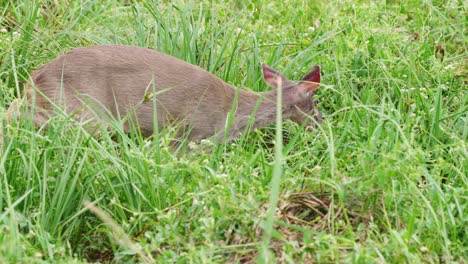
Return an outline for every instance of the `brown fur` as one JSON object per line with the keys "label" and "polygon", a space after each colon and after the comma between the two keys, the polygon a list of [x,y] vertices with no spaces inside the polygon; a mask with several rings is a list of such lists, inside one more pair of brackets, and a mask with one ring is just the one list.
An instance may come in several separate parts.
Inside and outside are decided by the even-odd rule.
{"label": "brown fur", "polygon": [[[32,73],[31,77],[32,83],[24,92],[29,104],[35,98],[34,122],[40,125],[47,120],[56,104],[77,119],[85,120],[95,116],[86,105],[90,103],[97,106],[101,113],[108,113],[114,117],[123,117],[134,112],[143,135],[150,136],[153,132],[153,98],[144,99],[153,94],[156,98],[158,117],[158,126],[162,127],[173,121],[180,122],[184,128],[191,127],[189,138],[193,141],[217,135],[220,140],[226,125],[226,119],[232,107],[236,93],[236,89],[205,70],[176,58],[150,49],[120,45],[107,45],[79,48],[75,49],[47,63]],[[262,99],[256,113],[253,128],[263,127],[274,122],[276,117],[276,89],[263,94],[239,89],[235,118],[228,135],[228,141],[244,130],[257,103]],[[304,113],[315,115],[320,122],[320,113],[316,111],[312,95],[318,84],[309,87],[306,96],[301,89],[302,82],[296,83],[289,81],[272,69],[263,67],[266,82],[275,76],[283,78],[283,116],[301,123],[306,119]],[[17,101],[10,107],[7,115],[11,117],[18,110]],[[152,94],[153,86],[156,92]]]}

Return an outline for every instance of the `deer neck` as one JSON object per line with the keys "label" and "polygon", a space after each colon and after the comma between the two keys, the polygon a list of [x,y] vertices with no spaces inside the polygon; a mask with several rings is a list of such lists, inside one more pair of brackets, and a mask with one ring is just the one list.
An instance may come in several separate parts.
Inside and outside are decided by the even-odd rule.
{"label": "deer neck", "polygon": [[[235,122],[233,127],[232,125],[230,134],[234,137],[238,134],[243,132],[247,126],[251,130],[264,127],[274,123],[276,121],[277,111],[276,107],[278,94],[276,89],[265,92],[254,92],[238,89],[237,92],[237,108],[235,114]],[[283,119],[288,119],[291,115],[288,105],[285,104],[285,98],[283,97],[283,102],[282,109]]]}

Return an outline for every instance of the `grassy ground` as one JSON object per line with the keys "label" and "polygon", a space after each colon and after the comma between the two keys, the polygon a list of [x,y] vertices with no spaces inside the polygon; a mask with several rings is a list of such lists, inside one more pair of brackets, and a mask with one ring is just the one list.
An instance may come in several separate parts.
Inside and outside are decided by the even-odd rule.
{"label": "grassy ground", "polygon": [[[282,1],[253,0],[249,1],[127,1],[104,0],[78,1],[0,1],[0,96],[1,116],[13,99],[18,97],[30,72],[47,61],[75,47],[97,44],[121,43],[154,48],[203,67],[230,83],[257,91],[268,89],[261,79],[260,62],[267,62],[293,79],[299,78],[315,64],[322,65],[323,85],[317,93],[325,120],[317,131],[309,132],[290,122],[283,124],[283,150],[279,149],[281,137],[275,139],[275,126],[248,134],[233,143],[209,153],[195,150],[187,155],[176,155],[168,149],[172,131],[163,131],[159,137],[144,139],[135,134],[107,134],[95,139],[63,118],[51,119],[49,131],[34,129],[25,121],[8,129],[0,158],[0,263],[91,262],[95,261],[220,263],[252,261],[269,262],[275,257],[278,262],[409,263],[465,263],[467,259],[467,217],[468,124],[466,5],[463,1],[350,1],[346,0]],[[84,210],[83,201],[92,201],[94,206]],[[265,234],[272,219],[274,230]],[[269,211],[277,198],[277,211]]]}

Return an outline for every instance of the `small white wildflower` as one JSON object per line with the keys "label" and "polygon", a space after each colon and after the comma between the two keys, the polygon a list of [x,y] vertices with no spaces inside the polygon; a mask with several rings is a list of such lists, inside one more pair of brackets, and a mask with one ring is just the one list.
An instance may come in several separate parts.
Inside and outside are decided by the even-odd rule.
{"label": "small white wildflower", "polygon": [[5,28],[1,28],[0,31],[0,33],[8,33],[8,30]]}
{"label": "small white wildflower", "polygon": [[428,248],[424,246],[423,246],[420,248],[421,252],[425,252],[423,253],[428,252]]}
{"label": "small white wildflower", "polygon": [[191,141],[191,143],[190,141],[188,145],[189,149],[191,149],[192,150],[196,148],[197,146],[197,144],[195,142]]}
{"label": "small white wildflower", "polygon": [[224,179],[228,177],[228,175],[226,174],[216,174],[215,177],[219,179]]}
{"label": "small white wildflower", "polygon": [[308,26],[308,31],[312,32],[315,31],[315,27],[311,27],[313,26],[309,27]]}
{"label": "small white wildflower", "polygon": [[446,66],[445,65],[444,70],[449,70],[454,69],[454,68],[453,64],[450,64]]}
{"label": "small white wildflower", "polygon": [[442,84],[442,85],[439,86],[441,89],[445,91],[449,89],[448,88],[447,85]]}
{"label": "small white wildflower", "polygon": [[242,30],[242,29],[238,27],[237,29],[236,27],[236,33],[239,34]]}
{"label": "small white wildflower", "polygon": [[212,142],[211,141],[206,139],[202,139],[200,142],[201,145],[212,145]]}

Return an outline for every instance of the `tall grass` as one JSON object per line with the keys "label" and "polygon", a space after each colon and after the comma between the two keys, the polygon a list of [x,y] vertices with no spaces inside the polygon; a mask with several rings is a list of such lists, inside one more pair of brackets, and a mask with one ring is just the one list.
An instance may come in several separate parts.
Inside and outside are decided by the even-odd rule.
{"label": "tall grass", "polygon": [[[174,133],[170,128],[157,128],[158,134],[144,139],[138,130],[126,135],[118,122],[113,122],[113,129],[95,138],[66,116],[56,116],[42,127],[36,129],[26,117],[6,128],[0,158],[0,263],[26,262],[145,261],[142,255],[160,262],[234,262],[275,260],[288,263],[301,262],[464,262],[467,256],[466,232],[467,138],[466,39],[465,6],[459,1],[393,1],[379,2],[336,0],[330,1],[145,1],[27,1],[1,1],[0,10],[0,117],[13,99],[18,98],[32,70],[70,49],[88,45],[118,43],[153,48],[200,66],[242,89],[261,91],[269,89],[261,79],[260,62],[265,62],[297,80],[315,64],[322,67],[323,84],[316,94],[325,120],[318,129],[311,131],[290,122],[278,120],[276,126],[247,133],[232,143],[212,147],[211,153],[202,146],[186,154],[182,151],[176,153],[169,147]],[[93,202],[99,212],[111,218],[104,221],[82,206],[84,200]],[[114,238],[121,229],[132,241],[124,245]]]}

